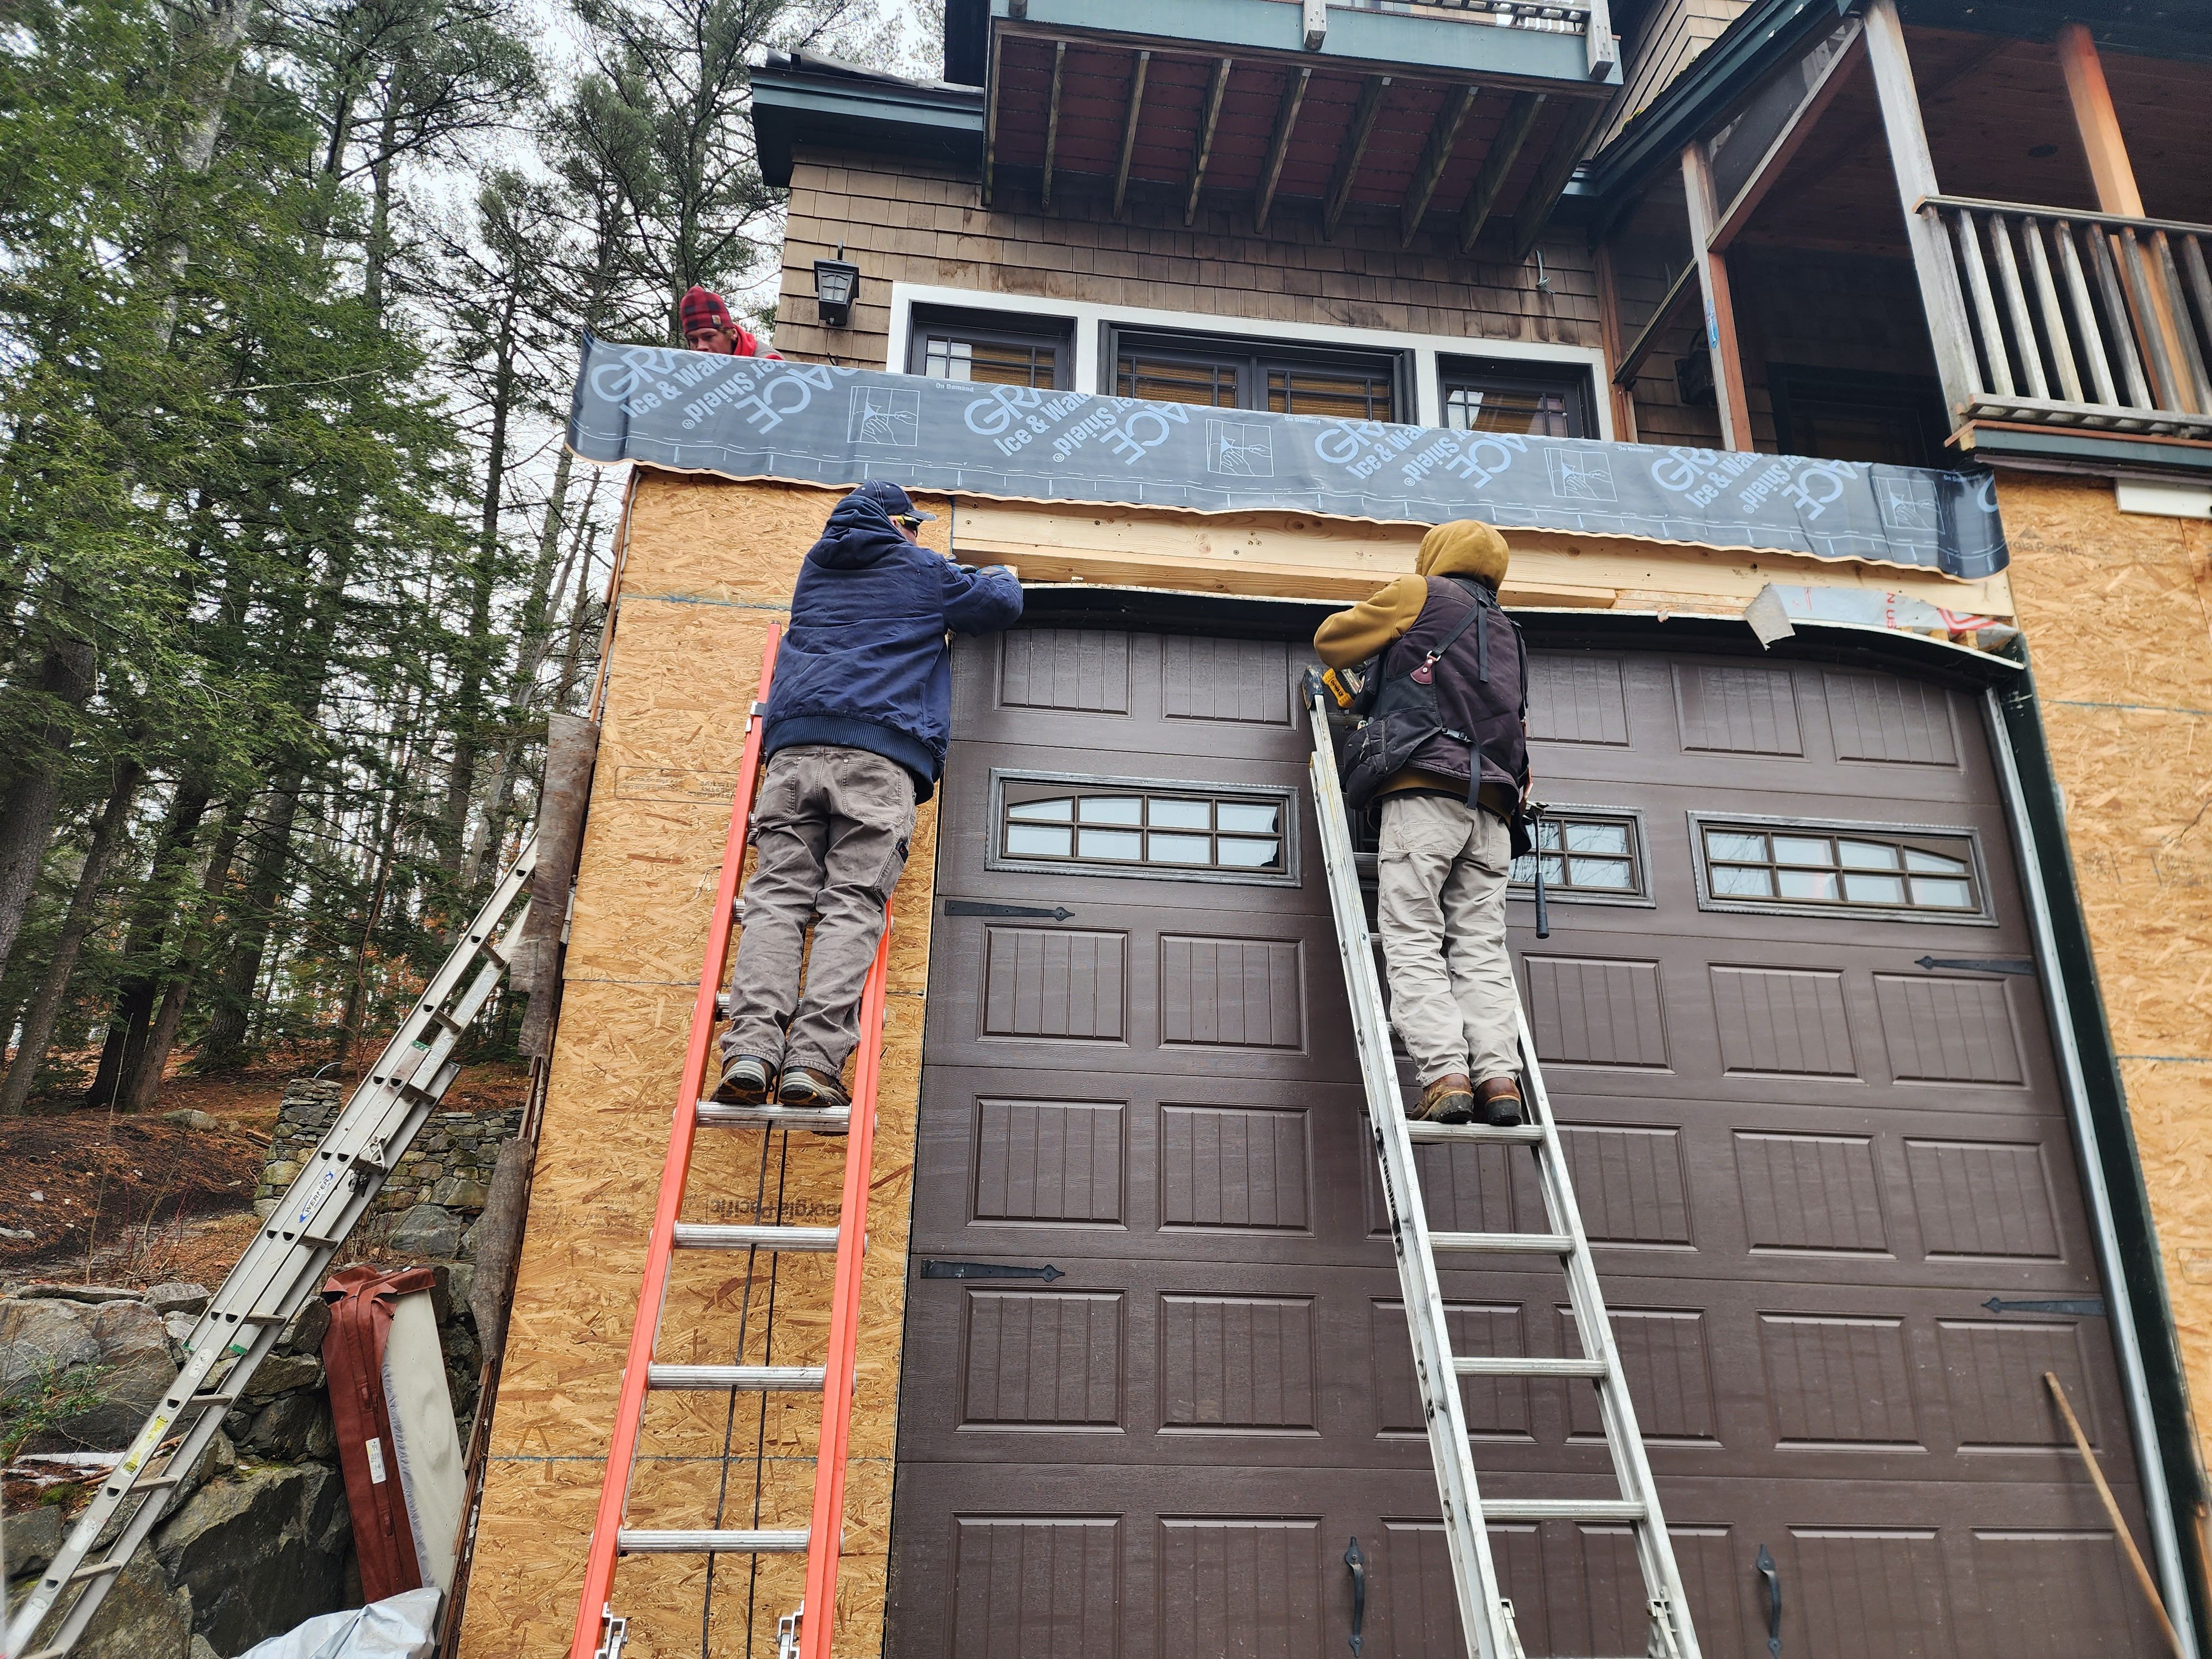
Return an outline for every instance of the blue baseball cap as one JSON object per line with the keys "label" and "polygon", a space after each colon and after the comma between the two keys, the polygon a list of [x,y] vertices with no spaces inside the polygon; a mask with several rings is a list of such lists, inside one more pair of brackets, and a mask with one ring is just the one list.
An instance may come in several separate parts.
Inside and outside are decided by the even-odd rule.
{"label": "blue baseball cap", "polygon": [[904,517],[933,521],[936,515],[915,508],[906,491],[896,484],[885,480],[874,480],[865,483],[853,492],[854,497],[868,501],[882,507],[887,516],[895,520]]}

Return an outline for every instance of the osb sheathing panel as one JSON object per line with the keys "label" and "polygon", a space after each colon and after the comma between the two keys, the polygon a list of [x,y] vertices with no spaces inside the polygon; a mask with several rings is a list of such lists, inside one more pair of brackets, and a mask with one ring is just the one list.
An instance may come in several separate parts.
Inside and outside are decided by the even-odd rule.
{"label": "osb sheathing panel", "polygon": [[[837,493],[644,474],[634,501],[556,1042],[460,1651],[471,1659],[560,1654],[567,1649],[636,1299],[747,719],[768,627],[783,618],[793,580]],[[935,825],[934,805],[921,808],[906,875],[894,896],[892,975],[873,1165],[836,1642],[840,1652],[880,1649]],[[819,1396],[729,1397],[676,1393],[650,1401],[629,1511],[632,1525],[696,1527],[725,1525],[805,1526],[811,1498]],[[676,1257],[656,1357],[669,1363],[731,1360],[757,1363],[819,1364],[825,1345],[831,1261],[684,1252]],[[705,1613],[714,1651],[742,1651],[749,1619],[756,1651],[773,1651],[775,1620],[799,1601],[805,1564],[793,1559],[726,1559],[714,1570],[711,1613],[704,1558],[632,1558],[618,1569],[617,1600],[638,1657],[699,1652]],[[838,1213],[844,1141],[711,1130],[697,1136],[684,1218],[825,1224]],[[951,528],[945,506],[922,498],[938,546]]]}
{"label": "osb sheathing panel", "polygon": [[2212,1427],[2212,527],[2189,521],[2118,513],[2110,483],[2001,472],[1996,493],[2012,552],[2012,587],[2029,643],[2045,724],[2065,802],[2068,840],[2092,937],[2104,1003],[2112,1027],[2201,1434]]}

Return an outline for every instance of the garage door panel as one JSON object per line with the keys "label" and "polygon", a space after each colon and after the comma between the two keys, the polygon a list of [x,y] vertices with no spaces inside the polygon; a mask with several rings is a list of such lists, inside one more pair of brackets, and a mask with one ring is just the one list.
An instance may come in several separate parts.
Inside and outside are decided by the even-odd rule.
{"label": "garage door panel", "polygon": [[[1708,1654],[1765,1655],[1764,1544],[1782,1581],[1784,1652],[1984,1659],[2154,1650],[2106,1522],[2041,1382],[2058,1375],[2139,1531],[2133,1452],[2038,981],[2005,969],[2031,954],[2006,826],[1974,698],[1862,669],[1759,659],[1540,653],[1532,665],[1533,753],[1547,799],[1633,813],[1643,865],[1637,902],[1557,902],[1543,942],[1524,898],[1510,904],[1511,941],[1626,1370]],[[1306,794],[1293,645],[1039,631],[959,645],[938,884],[945,900],[1067,914],[942,915],[933,942],[899,1448],[891,1655],[1334,1654],[1351,1632],[1346,1540],[1358,1534],[1370,1570],[1369,1653],[1463,1653]],[[994,869],[993,769],[1291,792],[1297,884],[1143,879],[1115,868]],[[1697,815],[1967,834],[1990,914],[1722,909],[1700,902]],[[1529,1653],[1617,1656],[1643,1650],[1641,1593],[1622,1528],[1551,1523],[1492,1529]],[[1590,1388],[1565,1380],[1465,1379],[1459,1384],[1486,1494],[1614,1496]],[[1440,1272],[1455,1352],[1550,1357],[1581,1352],[1556,1267],[1540,1258],[1468,1258]],[[1528,1158],[1499,1148],[1424,1146],[1417,1155],[1431,1224],[1471,1231],[1546,1226]]]}
{"label": "garage door panel", "polygon": [[932,984],[963,987],[964,1018],[933,1020],[925,1034],[925,1063],[1060,1066],[1351,1081],[1358,1073],[1340,1038],[1347,1018],[1340,976],[1324,977],[1316,967],[1334,968],[1335,945],[1323,917],[1168,911],[1140,904],[1089,904],[1074,921],[943,915],[933,922]]}

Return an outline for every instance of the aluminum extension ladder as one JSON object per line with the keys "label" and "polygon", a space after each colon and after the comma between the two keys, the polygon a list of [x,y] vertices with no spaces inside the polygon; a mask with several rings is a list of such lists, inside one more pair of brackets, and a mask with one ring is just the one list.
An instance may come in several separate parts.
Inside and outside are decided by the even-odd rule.
{"label": "aluminum extension ladder", "polygon": [[[617,1561],[622,1554],[807,1555],[803,1601],[780,1622],[779,1659],[829,1659],[840,1552],[863,1257],[890,952],[890,918],[861,994],[858,1056],[850,1111],[719,1103],[708,1099],[706,1078],[737,901],[781,629],[771,627],[750,714],[690,1036],[574,1630],[571,1659],[620,1659],[628,1638],[627,1617],[614,1613],[611,1598]],[[821,1425],[810,1524],[805,1529],[647,1529],[623,1525],[647,1395],[661,1390],[823,1394]],[[653,1361],[673,1252],[678,1249],[836,1253],[834,1288],[823,1365],[660,1364]],[[696,1131],[701,1125],[794,1130],[847,1136],[847,1156],[837,1226],[704,1224],[679,1221]]]}
{"label": "aluminum extension ladder", "polygon": [[[1462,1629],[1474,1659],[1525,1659],[1510,1600],[1503,1595],[1486,1528],[1489,1522],[1571,1521],[1629,1525],[1645,1588],[1650,1625],[1646,1659],[1700,1659],[1696,1637],[1524,1011],[1516,1010],[1530,1121],[1514,1128],[1409,1121],[1398,1082],[1383,994],[1354,863],[1354,850],[1328,724],[1331,700],[1310,672],[1304,686],[1313,736],[1312,779],[1322,856],[1413,1346],[1415,1376],[1428,1429]],[[1602,1427],[1621,1497],[1609,1499],[1484,1499],[1480,1495],[1457,1378],[1583,1378],[1596,1385]],[[1561,1259],[1583,1358],[1455,1356],[1451,1351],[1437,1264],[1438,1254],[1468,1258],[1542,1255]],[[1413,1152],[1416,1143],[1525,1146],[1533,1152],[1549,1230],[1543,1233],[1434,1232],[1428,1224]]]}
{"label": "aluminum extension ladder", "polygon": [[[171,1492],[188,1478],[228,1412],[294,1316],[319,1290],[328,1265],[462,1068],[453,1053],[506,972],[509,944],[521,937],[537,848],[534,837],[521,850],[269,1218],[193,1326],[183,1368],[8,1626],[6,1651],[23,1659],[59,1659],[75,1646],[122,1570],[167,1510]],[[58,1606],[64,1607],[46,1644],[33,1651],[30,1644]],[[503,933],[500,925],[525,900]]]}

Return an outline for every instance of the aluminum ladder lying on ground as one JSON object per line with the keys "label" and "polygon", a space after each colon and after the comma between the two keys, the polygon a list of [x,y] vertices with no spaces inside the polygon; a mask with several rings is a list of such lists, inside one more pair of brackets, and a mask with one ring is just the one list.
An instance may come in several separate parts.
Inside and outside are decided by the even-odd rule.
{"label": "aluminum ladder lying on ground", "polygon": [[[1487,1522],[1563,1521],[1626,1524],[1632,1531],[1649,1615],[1648,1659],[1700,1659],[1697,1640],[1525,1014],[1516,1010],[1530,1121],[1509,1129],[1409,1121],[1404,1108],[1374,946],[1357,877],[1349,820],[1340,786],[1326,693],[1310,674],[1304,687],[1313,737],[1311,767],[1321,848],[1413,1346],[1414,1372],[1428,1430],[1462,1630],[1474,1659],[1525,1659],[1510,1601],[1503,1595],[1487,1533]],[[1619,1498],[1485,1499],[1480,1495],[1458,1381],[1459,1377],[1584,1379],[1595,1385],[1603,1431],[1621,1495]],[[1583,1358],[1457,1357],[1451,1352],[1437,1255],[1474,1258],[1540,1255],[1562,1261]],[[1534,1155],[1549,1231],[1542,1233],[1434,1232],[1427,1223],[1413,1150],[1416,1144],[1528,1146]]]}
{"label": "aluminum ladder lying on ground", "polygon": [[[6,1651],[24,1659],[59,1659],[74,1647],[118,1575],[167,1508],[170,1493],[188,1478],[228,1411],[295,1314],[319,1291],[325,1271],[462,1067],[453,1052],[507,969],[507,945],[520,939],[530,909],[526,900],[502,933],[501,924],[526,894],[536,864],[536,840],[525,846],[343,1109],[192,1328],[182,1369],[8,1626]],[[30,1645],[52,1612],[67,1601],[46,1647]]]}
{"label": "aluminum ladder lying on ground", "polygon": [[[850,1110],[720,1104],[703,1097],[761,755],[766,709],[781,630],[771,627],[747,732],[690,1036],[572,1644],[571,1659],[621,1659],[628,1624],[611,1603],[616,1565],[621,1554],[807,1555],[807,1571],[800,1610],[781,1621],[779,1655],[830,1659],[853,1395],[861,1274],[890,950],[890,918],[862,989],[857,1062]],[[822,1417],[810,1524],[805,1529],[641,1528],[623,1525],[647,1398],[663,1390],[822,1393]],[[680,1249],[836,1253],[834,1286],[823,1365],[657,1364],[653,1358],[674,1251]],[[695,1133],[700,1126],[792,1129],[848,1137],[839,1222],[835,1227],[688,1223],[680,1219]]]}

